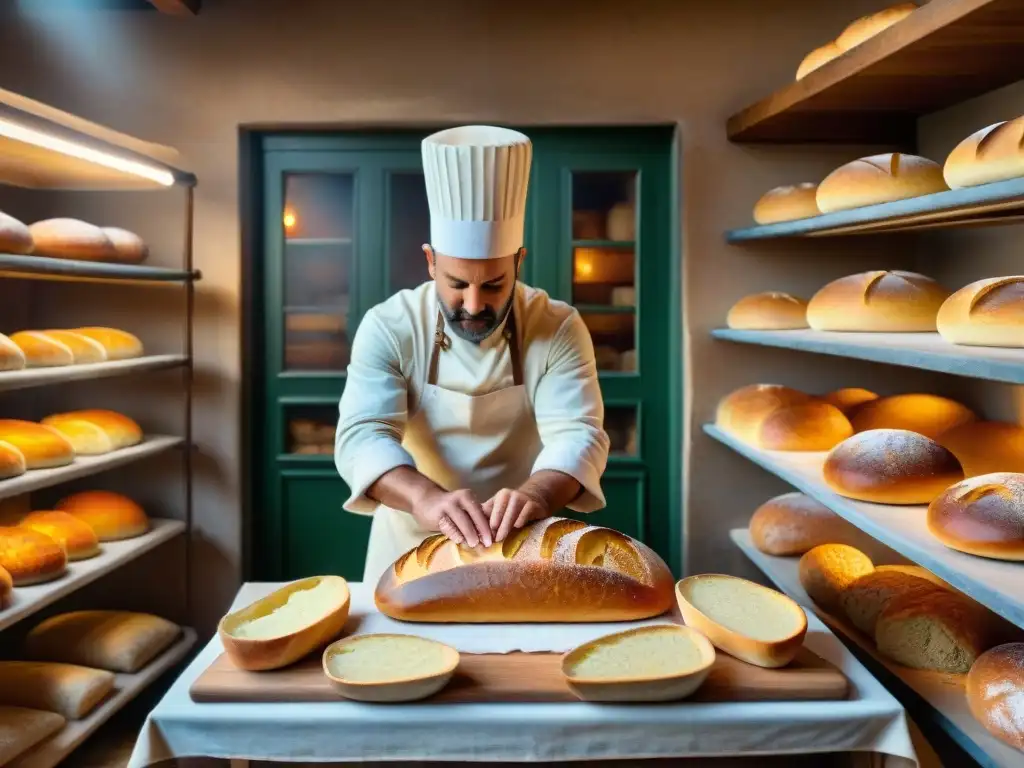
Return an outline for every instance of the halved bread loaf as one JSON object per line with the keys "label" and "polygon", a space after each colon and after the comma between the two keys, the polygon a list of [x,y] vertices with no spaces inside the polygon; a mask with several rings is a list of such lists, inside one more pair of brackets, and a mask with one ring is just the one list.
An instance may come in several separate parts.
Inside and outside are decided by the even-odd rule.
{"label": "halved bread loaf", "polygon": [[124,673],[136,673],[174,642],[181,634],[180,626],[154,615],[124,611],[98,610],[83,610],[56,615],[35,626],[27,635],[25,641],[26,654],[30,660],[69,663]]}
{"label": "halved bread loaf", "polygon": [[338,691],[347,698],[373,702],[391,702],[419,700],[437,692],[450,680],[460,660],[460,655],[454,648],[433,640],[412,635],[382,633],[352,636],[332,643],[324,652],[322,662],[324,673]]}
{"label": "halved bread loaf", "polygon": [[835,611],[841,608],[840,602],[842,592],[860,577],[874,570],[873,563],[867,555],[854,547],[842,544],[823,544],[808,551],[801,558],[798,565],[799,579],[804,589],[814,602],[829,611]]}
{"label": "halved bread loaf", "polygon": [[57,713],[20,707],[0,706],[0,766],[6,766],[17,757],[62,729],[66,723],[66,719]]}
{"label": "halved bread loaf", "polygon": [[0,661],[0,705],[30,708],[55,712],[73,721],[86,716],[112,691],[115,680],[114,673],[81,666],[57,663],[26,661]]}

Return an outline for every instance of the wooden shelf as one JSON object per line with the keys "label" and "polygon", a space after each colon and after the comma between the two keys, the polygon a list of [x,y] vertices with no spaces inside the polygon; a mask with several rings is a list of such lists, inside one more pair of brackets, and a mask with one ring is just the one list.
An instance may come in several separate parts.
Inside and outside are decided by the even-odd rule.
{"label": "wooden shelf", "polygon": [[6,609],[0,609],[0,631],[12,625],[128,563],[185,531],[186,525],[180,521],[155,518],[151,520],[151,530],[142,536],[120,541],[102,542],[102,553],[87,560],[69,563],[66,574],[58,579],[41,584],[15,588],[12,593],[12,602]]}
{"label": "wooden shelf", "polygon": [[154,435],[148,437],[140,444],[97,456],[87,456],[76,458],[71,464],[56,468],[31,470],[17,477],[0,480],[0,499],[8,498],[90,476],[147,458],[177,446],[185,442],[179,437]]}
{"label": "wooden shelf", "polygon": [[1024,628],[1024,591],[1020,587],[1024,574],[1024,564],[976,557],[947,548],[931,535],[926,527],[926,506],[896,506],[857,502],[838,495],[829,488],[821,475],[825,453],[789,452],[774,452],[757,449],[725,433],[713,425],[704,425],[705,433],[823,504],[871,536],[900,554],[930,570],[956,588],[1019,627]]}
{"label": "wooden shelf", "polygon": [[[916,118],[1014,82],[1024,77],[1024,6],[1017,0],[932,0],[905,19],[797,81],[793,81],[728,119],[726,132],[731,141],[771,143],[874,143],[913,147],[916,143]],[[792,67],[794,77],[800,58],[810,51],[794,52]]]}
{"label": "wooden shelf", "polygon": [[[730,532],[731,539],[747,556],[780,590],[815,614],[854,651],[859,651],[856,656],[897,696],[912,715],[925,715],[915,718],[938,726],[975,760],[987,768],[1019,768],[1024,758],[1021,753],[988,733],[970,713],[964,693],[964,676],[907,668],[893,662],[878,653],[872,640],[861,633],[843,617],[834,616],[824,611],[806,594],[799,581],[797,557],[788,558],[768,555],[759,551],[753,544],[748,529],[735,529]],[[894,680],[898,686],[889,685]]]}
{"label": "wooden shelf", "polygon": [[98,729],[163,674],[184,658],[197,641],[196,632],[186,627],[178,641],[143,669],[135,674],[116,674],[113,694],[103,702],[86,717],[80,720],[68,722],[61,731],[7,764],[6,768],[54,768]]}
{"label": "wooden shelf", "polygon": [[138,358],[98,363],[42,368],[31,368],[14,371],[0,372],[0,391],[6,391],[85,380],[108,378],[182,366],[188,363],[188,357],[184,355],[152,355]]}
{"label": "wooden shelf", "polygon": [[107,282],[181,283],[198,281],[202,277],[199,270],[188,271],[156,267],[60,259],[27,255],[0,254],[0,277],[11,277],[27,279],[40,279],[62,281],[76,281],[85,280]]}
{"label": "wooden shelf", "polygon": [[861,333],[827,332],[809,330],[759,331],[716,329],[711,334],[715,338],[743,344],[767,346],[876,362],[945,373],[972,378],[1018,384],[1024,384],[1024,349],[960,346],[949,343],[936,333]]}

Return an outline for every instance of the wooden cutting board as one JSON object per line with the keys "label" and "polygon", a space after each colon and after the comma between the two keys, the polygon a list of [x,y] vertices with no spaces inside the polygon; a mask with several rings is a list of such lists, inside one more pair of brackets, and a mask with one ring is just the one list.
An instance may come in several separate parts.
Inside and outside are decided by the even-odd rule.
{"label": "wooden cutting board", "polygon": [[[462,654],[458,670],[447,687],[426,701],[433,703],[500,702],[574,702],[579,701],[563,681],[560,669],[561,653],[511,653],[507,654]],[[842,700],[848,695],[848,680],[832,665],[803,648],[793,663],[783,669],[765,669],[742,662],[721,652],[705,683],[688,701]],[[194,702],[326,702],[343,700],[323,674],[320,654],[316,653],[286,669],[264,672],[246,672],[235,667],[225,654],[220,656],[195,680],[189,691]]]}

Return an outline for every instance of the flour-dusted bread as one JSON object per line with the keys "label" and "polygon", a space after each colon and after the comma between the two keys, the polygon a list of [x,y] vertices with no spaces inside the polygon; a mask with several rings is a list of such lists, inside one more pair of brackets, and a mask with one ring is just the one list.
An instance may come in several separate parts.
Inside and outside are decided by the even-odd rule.
{"label": "flour-dusted bread", "polygon": [[846,588],[862,576],[873,571],[874,566],[869,556],[854,547],[848,545],[831,543],[817,546],[805,553],[801,558],[798,565],[798,574],[801,585],[814,602],[826,610],[838,612],[841,607],[841,595]]}
{"label": "flour-dusted bread", "polygon": [[56,509],[69,513],[89,524],[96,533],[100,542],[123,540],[140,536],[150,530],[150,520],[143,508],[132,499],[122,494],[101,490],[80,491],[63,498],[55,505]]}
{"label": "flour-dusted bread", "polygon": [[90,525],[74,516],[60,510],[38,510],[29,513],[20,519],[17,525],[46,535],[53,539],[65,549],[68,561],[76,561],[88,559],[99,555],[101,550],[97,535]]}
{"label": "flour-dusted bread", "polygon": [[35,255],[76,260],[99,261],[113,260],[117,255],[113,244],[107,235],[98,227],[92,224],[72,218],[53,218],[34,223],[29,227],[34,243],[33,251]]}
{"label": "flour-dusted bread", "polygon": [[110,610],[81,610],[56,615],[35,626],[25,638],[25,652],[29,660],[68,663],[123,673],[135,673],[147,665],[181,636],[181,628],[172,622],[152,614]]}
{"label": "flour-dusted bread", "polygon": [[948,190],[941,166],[928,158],[900,153],[887,153],[857,159],[834,170],[819,183],[815,201],[823,214],[921,196]]}
{"label": "flour-dusted bread", "polygon": [[843,589],[839,597],[840,604],[843,614],[862,632],[873,638],[877,617],[892,599],[927,591],[943,589],[931,581],[908,573],[890,569],[878,568],[859,577]]}
{"label": "flour-dusted bread", "polygon": [[737,301],[730,309],[727,316],[727,326],[732,329],[761,330],[783,330],[807,328],[806,313],[807,301],[782,292],[764,292],[746,296]]}
{"label": "flour-dusted bread", "polygon": [[879,395],[867,389],[854,387],[836,389],[820,397],[821,400],[836,407],[849,418],[864,404],[878,399]]}
{"label": "flour-dusted bread", "polygon": [[8,479],[22,475],[27,471],[27,466],[25,457],[18,448],[10,443],[0,440],[0,480]]}
{"label": "flour-dusted bread", "polygon": [[807,306],[807,322],[812,329],[820,331],[866,332],[935,332],[938,309],[951,293],[930,277],[913,272],[875,270],[842,277],[827,284],[813,295]]}
{"label": "flour-dusted bread", "polygon": [[398,559],[382,576],[375,591],[375,604],[383,614],[402,621],[479,623],[572,622],[628,621],[657,616],[670,609],[674,598],[674,578],[664,561],[646,545],[621,533],[573,519],[554,517],[529,524],[489,547],[469,548],[455,544],[442,535],[433,535]]}
{"label": "flour-dusted bread", "polygon": [[13,579],[9,572],[0,564],[0,611],[8,607],[12,599],[13,587]]}
{"label": "flour-dusted bread", "polygon": [[20,707],[0,706],[0,766],[7,765],[17,757],[58,732],[66,725],[66,719],[58,713]]}
{"label": "flour-dusted bread", "polygon": [[6,335],[0,333],[0,372],[6,371],[21,370],[27,366],[27,361],[24,353],[21,348]]}
{"label": "flour-dusted bread", "polygon": [[57,430],[67,438],[73,445],[77,454],[84,455],[93,455],[104,454],[140,443],[143,438],[143,431],[136,422],[123,414],[111,410],[95,409],[87,409],[49,415],[41,423]]}
{"label": "flour-dusted bread", "polygon": [[1024,642],[1012,642],[993,647],[981,654],[974,662],[967,676],[966,685],[967,702],[973,715],[991,734],[1024,753]]}
{"label": "flour-dusted bread", "polygon": [[917,8],[917,4],[910,2],[903,2],[888,7],[880,11],[863,16],[850,23],[840,34],[836,39],[836,44],[843,52],[859,45],[906,18]]}
{"label": "flour-dusted bread", "polygon": [[106,327],[81,327],[73,329],[76,333],[93,339],[103,346],[107,355],[107,359],[112,361],[135,358],[142,356],[144,352],[143,344],[138,337],[124,330]]}
{"label": "flour-dusted bread", "polygon": [[749,523],[750,535],[755,546],[764,553],[776,556],[786,556],[801,555],[819,545],[831,543],[850,543],[859,539],[861,535],[855,527],[816,500],[800,492],[790,492],[770,499],[756,509]]}
{"label": "flour-dusted bread", "polygon": [[1007,180],[1024,176],[1024,115],[1015,119],[996,123],[976,131],[959,143],[947,157],[943,170],[945,179],[949,186],[954,189]]}
{"label": "flour-dusted bread", "polygon": [[24,223],[13,217],[0,211],[0,253],[17,255],[30,254],[33,249],[33,240],[30,230]]}
{"label": "flour-dusted bread", "polygon": [[[798,66],[795,77],[796,81],[802,79],[825,64],[842,55],[845,51],[837,45],[833,40],[812,50],[803,58]],[[817,184],[809,185],[816,188]],[[815,202],[815,210],[817,210],[817,206]]]}
{"label": "flour-dusted bread", "polygon": [[1024,561],[1024,473],[994,473],[966,479],[950,487],[930,503],[927,514],[927,526],[930,533],[949,548],[977,556],[1014,561]]}
{"label": "flour-dusted bread", "polygon": [[26,361],[26,367],[31,368],[54,367],[71,365],[75,363],[75,355],[72,349],[58,339],[45,333],[37,331],[20,331],[10,335],[10,341],[19,347]]}
{"label": "flour-dusted bread", "polygon": [[973,282],[952,294],[940,307],[937,314],[937,330],[945,340],[957,345],[1018,348],[1024,347],[1024,275],[990,278]]}
{"label": "flour-dusted bread", "polygon": [[18,449],[24,457],[28,470],[51,468],[68,465],[73,462],[76,455],[73,444],[59,432],[47,426],[33,422],[11,419],[0,419],[0,441],[8,443]]}
{"label": "flour-dusted bread", "polygon": [[917,433],[936,441],[948,431],[977,420],[976,414],[970,409],[955,400],[934,395],[911,393],[884,397],[865,404],[850,418],[856,432],[884,429],[906,430]]}
{"label": "flour-dusted bread", "polygon": [[149,253],[148,247],[140,236],[128,230],[116,227],[101,227],[101,231],[110,241],[113,246],[115,254],[114,259],[118,262],[136,264],[145,261]]}
{"label": "flour-dusted bread", "polygon": [[81,666],[47,662],[23,661],[0,661],[0,705],[22,707],[55,712],[70,720],[77,720],[86,716],[112,692],[115,680],[113,672]]}
{"label": "flour-dusted bread", "polygon": [[16,587],[33,585],[54,580],[64,575],[67,564],[67,554],[61,544],[46,534],[19,526],[0,526],[0,566],[10,574]]}
{"label": "flour-dusted bread", "polygon": [[940,433],[936,440],[955,455],[963,466],[966,478],[997,472],[1024,473],[1024,426],[1005,422],[985,421],[971,421]]}
{"label": "flour-dusted bread", "polygon": [[816,202],[817,183],[804,183],[775,187],[764,194],[756,203],[753,212],[753,219],[761,225],[813,217],[821,214]]}

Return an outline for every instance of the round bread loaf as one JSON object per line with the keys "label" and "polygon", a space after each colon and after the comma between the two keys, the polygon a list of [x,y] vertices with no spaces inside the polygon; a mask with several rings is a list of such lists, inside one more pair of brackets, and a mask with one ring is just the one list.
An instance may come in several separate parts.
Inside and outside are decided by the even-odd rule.
{"label": "round bread loaf", "polygon": [[63,344],[72,352],[74,364],[86,364],[103,362],[107,360],[106,351],[100,343],[88,337],[72,331],[62,330],[47,330],[42,334]]}
{"label": "round bread loaf", "polygon": [[37,331],[21,331],[10,335],[10,340],[20,348],[24,356],[28,368],[50,367],[65,366],[74,364],[75,360],[74,352],[63,342],[47,334]]}
{"label": "round bread loaf", "polygon": [[89,223],[71,218],[54,218],[33,223],[29,228],[34,242],[33,254],[37,255],[58,258],[97,261],[113,260],[117,254],[113,244],[100,228]]}
{"label": "round bread loaf", "polygon": [[838,408],[823,402],[812,401],[805,403],[778,408],[766,416],[755,434],[754,444],[766,450],[787,451],[827,451],[855,433],[849,421]]}
{"label": "round bread loaf", "polygon": [[67,555],[61,544],[43,533],[18,526],[0,526],[0,567],[4,568],[11,576],[15,587],[26,586],[51,581],[63,575],[67,565]]}
{"label": "round bread loaf", "polygon": [[21,451],[15,446],[4,441],[0,441],[0,480],[6,479],[19,476],[23,474],[27,471],[27,466],[25,458]]}
{"label": "round bread loaf", "polygon": [[18,525],[46,535],[60,544],[66,550],[68,561],[78,561],[97,556],[101,551],[97,535],[88,523],[66,512],[55,510],[41,510],[31,512],[19,521]]}
{"label": "round bread loaf", "polygon": [[967,676],[965,688],[968,705],[974,718],[992,734],[1016,749],[1024,751],[1024,642],[1012,642],[991,648],[983,653],[974,661]]}
{"label": "round bread loaf", "polygon": [[0,211],[0,252],[17,255],[32,253],[33,248],[33,240],[30,230],[24,223]]}
{"label": "round bread loaf", "polygon": [[866,389],[860,388],[841,388],[828,393],[819,399],[838,408],[849,418],[862,404],[878,399],[878,395]]}
{"label": "round bread loaf", "polygon": [[838,46],[833,40],[824,45],[814,49],[805,56],[800,63],[797,69],[795,79],[800,80],[825,64],[843,54],[843,49]]}
{"label": "round bread loaf", "polygon": [[812,329],[822,331],[873,332],[932,332],[936,330],[936,317],[940,307],[949,295],[948,291],[935,281],[921,274],[903,271],[871,271],[847,276],[828,283],[812,296],[807,308],[807,322]]}
{"label": "round bread loaf", "polygon": [[929,503],[951,485],[963,479],[963,471],[955,456],[936,442],[920,434],[904,430],[878,429],[859,433],[837,445],[826,458],[823,468],[825,482],[837,493],[851,499],[884,504],[913,505]]}
{"label": "round bread loaf", "polygon": [[946,341],[960,345],[1019,348],[1024,347],[1024,276],[1010,276],[976,281],[955,292],[939,308],[936,320],[937,330]]}
{"label": "round bread loaf", "polygon": [[838,48],[844,52],[862,43],[909,16],[917,7],[914,3],[904,2],[889,7],[875,13],[863,16],[850,23],[837,38],[835,42]]}
{"label": "round bread loaf", "polygon": [[966,478],[998,472],[1024,473],[1024,427],[1010,423],[990,421],[972,421],[950,429],[938,436],[937,441],[954,454],[963,466]]}
{"label": "round bread loaf", "polygon": [[943,178],[942,167],[930,159],[918,156],[899,153],[887,153],[857,159],[834,170],[819,183],[815,199],[821,213],[828,213],[895,201],[944,191],[948,188]]}
{"label": "round bread loaf", "polygon": [[754,442],[758,431],[764,419],[772,412],[782,407],[810,402],[813,398],[802,392],[782,385],[772,384],[755,384],[743,387],[734,391],[721,400],[717,406],[715,423],[719,428],[748,442]]}
{"label": "round bread loaf", "polygon": [[56,503],[55,508],[73,515],[90,525],[101,542],[128,539],[144,534],[149,530],[150,525],[148,516],[139,504],[124,495],[107,491],[93,490],[80,492],[67,496]]}
{"label": "round bread loaf", "polygon": [[27,470],[32,470],[64,466],[73,462],[75,458],[74,446],[59,432],[47,426],[28,421],[9,419],[0,419],[0,441],[8,443],[18,449],[24,458]]}
{"label": "round bread loaf", "polygon": [[943,171],[945,179],[950,188],[956,189],[1012,179],[1024,176],[1024,116],[1008,121],[998,122],[974,132],[957,145],[946,159]]}
{"label": "round bread loaf", "polygon": [[942,588],[928,580],[896,570],[875,568],[877,569],[861,576],[845,588],[840,597],[841,608],[846,617],[861,631],[873,639],[877,617],[893,598]]}
{"label": "round bread loaf", "polygon": [[0,371],[20,370],[26,368],[27,362],[24,354],[19,346],[4,334],[0,334]]}
{"label": "round bread loaf", "polygon": [[747,296],[736,302],[730,309],[727,316],[727,326],[732,329],[763,330],[783,330],[807,328],[806,313],[807,302],[783,292],[765,292]]}
{"label": "round bread loaf", "polygon": [[927,515],[927,523],[930,533],[949,548],[974,555],[1004,560],[1024,561],[1024,473],[993,473],[967,479],[950,487],[930,503]]}
{"label": "round bread loaf", "polygon": [[883,429],[892,429],[912,431],[935,440],[950,430],[976,421],[977,417],[969,408],[951,399],[928,394],[903,394],[878,399],[863,405],[850,419],[856,432]]}
{"label": "round bread loaf", "polygon": [[148,256],[148,248],[142,238],[130,231],[115,227],[102,227],[101,231],[109,239],[113,246],[116,260],[125,263],[142,263]]}
{"label": "round bread loaf", "polygon": [[771,189],[759,198],[753,209],[753,218],[757,224],[764,225],[813,217],[821,214],[816,202],[817,183],[804,182],[793,185],[779,186]]}
{"label": "round bread loaf", "polygon": [[130,333],[119,329],[103,327],[82,327],[74,329],[76,333],[92,338],[103,346],[106,352],[108,361],[136,358],[142,355],[144,351],[142,343],[137,337]]}
{"label": "round bread loaf", "polygon": [[755,546],[764,553],[776,556],[800,555],[817,546],[828,543],[848,543],[857,538],[859,532],[849,523],[816,500],[800,492],[790,492],[773,498],[758,507],[752,515],[749,525],[750,535]]}
{"label": "round bread loaf", "polygon": [[0,611],[10,606],[13,590],[13,580],[10,574],[4,567],[0,566]]}
{"label": "round bread loaf", "polygon": [[828,611],[838,611],[841,607],[841,596],[844,590],[860,577],[875,570],[872,561],[866,554],[851,546],[842,544],[830,543],[817,546],[806,552],[801,558],[798,565],[799,580],[804,589],[814,602]]}
{"label": "round bread loaf", "polygon": [[59,431],[73,444],[77,453],[83,455],[97,455],[135,445],[143,440],[143,432],[135,421],[124,415],[110,410],[88,409],[50,415],[43,419],[41,423]]}

